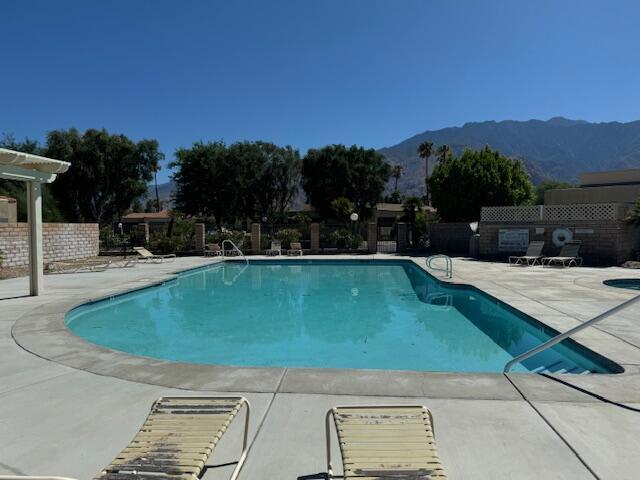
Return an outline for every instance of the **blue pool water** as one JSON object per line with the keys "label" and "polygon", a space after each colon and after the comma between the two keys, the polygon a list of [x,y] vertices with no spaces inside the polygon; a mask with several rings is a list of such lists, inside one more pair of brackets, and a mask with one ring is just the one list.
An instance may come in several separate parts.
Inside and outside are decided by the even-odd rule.
{"label": "blue pool water", "polygon": [[[94,343],[133,354],[169,360],[218,365],[378,369],[462,372],[501,372],[505,363],[517,355],[547,340],[554,332],[475,288],[441,283],[409,261],[322,261],[284,260],[277,261],[230,262],[181,274],[175,281],[76,308],[67,315],[67,325],[76,334]],[[616,372],[616,365],[575,344],[563,343],[517,366],[514,371],[590,372]]]}
{"label": "blue pool water", "polygon": [[603,283],[606,285],[619,288],[623,288],[635,290],[640,290],[640,279],[613,279],[611,280],[605,280]]}

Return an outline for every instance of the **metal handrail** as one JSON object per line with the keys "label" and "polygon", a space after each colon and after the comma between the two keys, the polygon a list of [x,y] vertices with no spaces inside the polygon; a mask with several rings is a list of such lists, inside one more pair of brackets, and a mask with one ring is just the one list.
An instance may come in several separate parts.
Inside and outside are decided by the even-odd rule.
{"label": "metal handrail", "polygon": [[525,352],[506,363],[502,373],[508,373],[514,365],[523,361],[553,346],[574,334],[600,321],[605,319],[614,314],[640,301],[640,295],[638,295],[587,321],[565,332],[558,335],[536,347]]}
{"label": "metal handrail", "polygon": [[223,256],[226,256],[225,243],[230,243],[235,251],[237,251],[241,257],[245,260],[245,261],[248,266],[248,260],[244,254],[237,246],[233,241],[229,239],[225,239],[222,243],[222,252]]}
{"label": "metal handrail", "polygon": [[[453,268],[452,259],[448,256],[443,254],[434,255],[430,256],[426,259],[426,264],[427,268],[431,268],[432,270],[441,271],[445,272],[447,278],[452,278],[453,272]],[[432,266],[432,261],[443,257],[446,261],[446,265],[445,269],[440,268]]]}

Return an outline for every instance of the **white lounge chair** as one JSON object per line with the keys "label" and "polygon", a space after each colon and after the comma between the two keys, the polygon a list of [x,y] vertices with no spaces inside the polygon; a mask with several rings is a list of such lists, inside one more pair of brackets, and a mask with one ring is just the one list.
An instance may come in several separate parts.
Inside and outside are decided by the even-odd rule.
{"label": "white lounge chair", "polygon": [[153,263],[161,263],[165,261],[173,261],[177,256],[174,254],[157,255],[152,253],[144,247],[133,247],[133,250],[137,252],[140,257],[139,260],[145,261],[149,261]]}
{"label": "white lounge chair", "polygon": [[542,253],[544,242],[542,241],[534,241],[529,244],[525,255],[519,256],[509,256],[509,265],[521,265],[532,266],[540,263],[543,257]]}
{"label": "white lounge chair", "polygon": [[290,247],[287,251],[287,255],[293,256],[294,255],[298,255],[302,256],[303,254],[303,249],[302,251],[301,243],[297,242],[291,242]]}
{"label": "white lounge chair", "polygon": [[346,479],[375,480],[373,479],[443,480],[447,478],[436,449],[432,415],[426,407],[418,405],[354,405],[352,406],[338,406],[331,409],[326,416],[327,475],[329,479],[335,478],[331,459],[330,420],[333,418],[342,457],[344,475],[339,477]]}
{"label": "white lounge chair", "polygon": [[542,264],[548,266],[554,265],[564,267],[577,266],[581,266],[583,261],[579,254],[581,243],[580,241],[569,241],[564,244],[558,256],[550,257],[544,257],[542,260]]}
{"label": "white lounge chair", "polygon": [[275,240],[271,242],[271,247],[265,251],[266,255],[272,255],[277,256],[282,254],[282,250],[281,243],[279,240]]}
{"label": "white lounge chair", "polygon": [[[244,421],[244,435],[242,441],[242,451],[238,460],[229,464],[235,466],[231,474],[230,480],[236,480],[248,454],[248,439],[250,408],[249,402],[243,397],[162,397],[155,402],[145,422],[126,448],[94,478],[98,480],[196,480],[201,479],[206,470],[208,460],[224,434],[242,409],[246,409]],[[0,475],[0,480],[74,480],[66,477],[8,475]]]}
{"label": "white lounge chair", "polygon": [[205,256],[222,256],[222,251],[219,244],[217,243],[211,243],[206,245],[205,254]]}

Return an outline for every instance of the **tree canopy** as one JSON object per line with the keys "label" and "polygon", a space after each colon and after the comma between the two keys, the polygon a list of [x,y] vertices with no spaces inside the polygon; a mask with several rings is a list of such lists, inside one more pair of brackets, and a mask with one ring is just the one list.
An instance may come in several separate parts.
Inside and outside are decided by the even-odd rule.
{"label": "tree canopy", "polygon": [[308,200],[323,218],[330,218],[333,213],[331,205],[335,199],[342,197],[352,202],[357,213],[363,218],[367,217],[371,209],[379,200],[391,173],[391,167],[386,161],[383,155],[372,149],[367,149],[354,145],[348,148],[343,145],[330,145],[319,149],[310,149],[303,160],[302,171],[302,185]]}
{"label": "tree canopy", "polygon": [[188,215],[213,216],[218,224],[234,221],[239,218],[260,218],[264,216],[271,218],[285,214],[297,192],[300,176],[301,163],[299,152],[289,146],[281,147],[268,142],[239,142],[228,146],[222,141],[208,143],[196,142],[189,148],[179,149],[176,153],[176,159],[170,166],[178,169],[172,178],[176,182],[175,203],[176,209]]}
{"label": "tree canopy", "polygon": [[104,129],[100,130],[90,129],[81,134],[75,128],[67,130],[58,130],[47,133],[47,146],[43,155],[72,163],[69,170],[52,184],[52,189],[67,218],[76,221],[91,221],[103,224],[121,218],[130,208],[134,201],[146,195],[148,182],[152,179],[153,171],[163,157],[156,140],[145,140],[135,143],[124,135],[110,134]]}
{"label": "tree canopy", "polygon": [[489,146],[477,151],[465,150],[460,158],[451,158],[447,161],[436,166],[429,180],[433,204],[444,221],[470,221],[479,220],[481,206],[495,206],[518,205],[531,201],[533,189],[527,173],[519,162],[512,160],[489,148]]}

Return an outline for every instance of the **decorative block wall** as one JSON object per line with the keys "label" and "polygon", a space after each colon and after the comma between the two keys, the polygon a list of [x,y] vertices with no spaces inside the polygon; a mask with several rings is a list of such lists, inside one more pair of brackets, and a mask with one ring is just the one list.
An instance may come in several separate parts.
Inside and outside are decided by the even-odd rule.
{"label": "decorative block wall", "polygon": [[[47,223],[43,223],[43,251],[45,263],[54,261],[71,260],[97,256],[99,252],[99,224]],[[8,267],[27,265],[29,261],[28,223],[7,223],[0,225],[0,251],[3,257],[2,265]]]}
{"label": "decorative block wall", "polygon": [[510,254],[524,254],[520,252],[501,252],[498,248],[499,229],[520,228],[527,228],[529,232],[529,241],[545,241],[543,254],[547,256],[557,255],[561,249],[553,244],[552,235],[554,230],[558,228],[567,228],[572,232],[574,240],[580,240],[582,244],[580,253],[587,265],[618,265],[627,260],[635,260],[640,250],[640,229],[621,221],[610,220],[608,221],[571,221],[552,223],[522,223],[518,224],[510,223],[481,222],[479,227],[480,239],[480,255],[489,258],[503,258]]}

